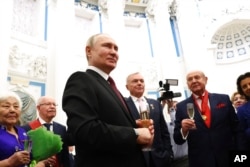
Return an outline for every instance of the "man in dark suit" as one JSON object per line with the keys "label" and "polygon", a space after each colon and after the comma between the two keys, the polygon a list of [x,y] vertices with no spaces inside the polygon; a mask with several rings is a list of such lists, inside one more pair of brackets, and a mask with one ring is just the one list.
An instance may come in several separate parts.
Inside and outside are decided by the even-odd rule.
{"label": "man in dark suit", "polygon": [[[186,78],[188,87],[191,90],[192,94],[189,98],[178,103],[177,105],[175,126],[174,133],[174,139],[177,144],[182,144],[187,141],[188,143],[188,147],[189,167],[229,167],[230,162],[229,157],[229,150],[243,149],[244,145],[242,138],[243,133],[241,129],[239,128],[238,119],[233,106],[228,95],[222,94],[208,93],[205,87],[207,83],[207,78],[202,71],[193,71],[188,73]],[[187,112],[187,103],[192,103],[195,111],[194,119],[189,119]]]}
{"label": "man in dark suit", "polygon": [[116,67],[119,56],[118,53],[118,47],[115,41],[108,34],[97,34],[90,37],[87,42],[85,49],[88,63],[88,68],[86,72],[76,72],[70,76],[66,84],[63,96],[63,109],[66,113],[68,117],[67,122],[68,127],[74,138],[76,155],[75,162],[77,167],[98,167],[102,166],[113,167],[145,167],[145,161],[141,149],[141,145],[152,143],[154,131],[153,127],[153,123],[152,119],[150,128],[137,128],[136,123],[140,126],[140,122],[135,122],[132,117],[131,114],[126,105],[124,99],[115,87],[113,82],[109,78],[110,72]]}
{"label": "man in dark suit", "polygon": [[69,153],[68,149],[69,141],[68,136],[69,136],[66,131],[66,126],[63,125],[57,122],[53,121],[53,119],[56,115],[57,110],[56,109],[57,104],[56,103],[54,98],[47,96],[43,96],[38,99],[37,103],[38,119],[35,120],[26,125],[22,127],[27,131],[38,128],[38,127],[43,126],[54,133],[61,136],[63,144],[62,146],[62,150],[56,155],[49,158],[40,162],[44,163],[45,167],[69,167]]}
{"label": "man in dark suit", "polygon": [[70,167],[75,167],[75,153],[73,153],[74,151],[74,146],[69,146],[69,155]]}
{"label": "man in dark suit", "polygon": [[126,99],[128,106],[132,113],[134,119],[136,120],[140,119],[139,111],[139,107],[140,103],[138,99],[142,99],[144,101],[149,105],[150,113],[150,118],[153,119],[154,123],[154,127],[155,131],[154,136],[154,141],[152,147],[153,150],[148,152],[144,152],[144,155],[147,161],[147,166],[150,167],[163,167],[170,166],[173,159],[173,153],[170,136],[163,114],[163,110],[161,105],[159,101],[153,99],[147,98],[143,96],[145,89],[145,85],[143,76],[139,73],[135,73],[131,74],[127,77],[126,89],[127,88],[130,93],[130,97]]}

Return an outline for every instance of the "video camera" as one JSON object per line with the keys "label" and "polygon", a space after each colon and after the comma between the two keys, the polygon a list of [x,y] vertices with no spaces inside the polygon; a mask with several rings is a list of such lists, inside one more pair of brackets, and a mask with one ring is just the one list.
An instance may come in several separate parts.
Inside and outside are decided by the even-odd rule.
{"label": "video camera", "polygon": [[166,81],[164,85],[162,81],[159,81],[159,87],[160,85],[159,92],[161,92],[162,93],[160,98],[157,99],[161,102],[163,100],[176,98],[174,97],[181,97],[181,93],[179,92],[174,93],[173,91],[170,91],[170,85],[174,86],[178,86],[178,80],[176,79],[166,79]]}

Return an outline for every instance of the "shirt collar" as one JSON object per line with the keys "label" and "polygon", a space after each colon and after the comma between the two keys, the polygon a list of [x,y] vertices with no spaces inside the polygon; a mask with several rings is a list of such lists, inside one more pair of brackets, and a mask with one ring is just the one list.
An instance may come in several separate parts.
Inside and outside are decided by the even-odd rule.
{"label": "shirt collar", "polygon": [[[194,98],[196,99],[200,99],[200,96],[197,95],[193,93]],[[203,97],[205,93],[203,93],[202,96]]]}
{"label": "shirt collar", "polygon": [[104,72],[100,69],[94,66],[89,66],[86,68],[92,70],[96,72],[100,75],[106,80],[108,79],[109,75]]}
{"label": "shirt collar", "polygon": [[139,98],[131,95],[132,100],[135,102],[138,102],[136,101],[140,98],[144,101],[145,101],[147,100],[143,97],[145,96],[139,97]]}
{"label": "shirt collar", "polygon": [[[38,119],[42,125],[46,123],[48,122],[46,122],[40,117],[38,117]],[[53,124],[53,121],[49,122],[49,123]]]}

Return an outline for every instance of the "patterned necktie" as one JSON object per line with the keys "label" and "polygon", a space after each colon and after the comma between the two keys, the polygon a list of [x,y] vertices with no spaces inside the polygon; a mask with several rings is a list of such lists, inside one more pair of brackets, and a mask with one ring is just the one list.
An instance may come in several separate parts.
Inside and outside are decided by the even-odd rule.
{"label": "patterned necktie", "polygon": [[116,86],[115,82],[114,81],[110,76],[108,79],[108,81],[111,87],[115,93],[118,97],[119,99],[127,110],[128,111],[129,111],[126,105],[124,100]]}
{"label": "patterned necktie", "polygon": [[49,123],[44,123],[43,126],[44,124],[44,128],[45,126],[47,130],[50,131],[50,126],[53,124]]}
{"label": "patterned necktie", "polygon": [[201,113],[203,120],[204,120],[207,127],[210,128],[211,120],[211,114],[210,109],[208,105],[208,92],[205,92],[205,95],[200,97],[202,101],[201,104]]}
{"label": "patterned necktie", "polygon": [[144,106],[143,105],[143,98],[139,98],[137,99],[138,105],[138,112],[140,112],[140,107]]}

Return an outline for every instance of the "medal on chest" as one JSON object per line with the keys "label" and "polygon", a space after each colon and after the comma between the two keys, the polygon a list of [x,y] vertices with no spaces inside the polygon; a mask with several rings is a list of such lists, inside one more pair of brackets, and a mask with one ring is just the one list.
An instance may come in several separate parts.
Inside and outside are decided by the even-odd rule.
{"label": "medal on chest", "polygon": [[203,120],[205,121],[207,118],[207,116],[202,114],[203,115],[201,115]]}

